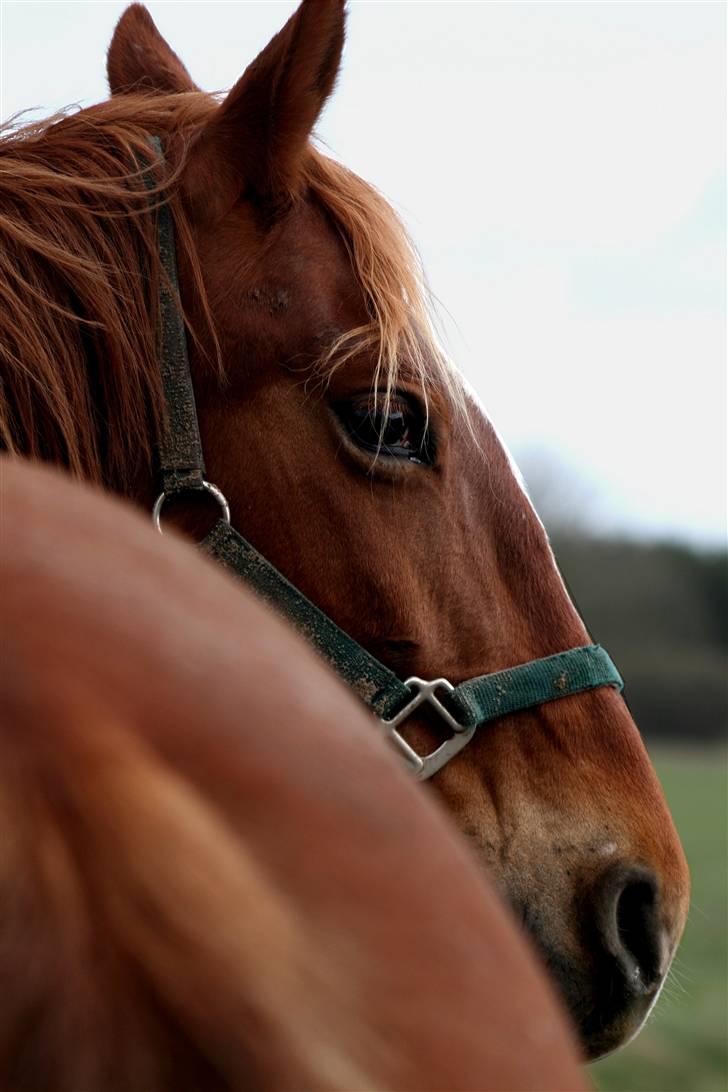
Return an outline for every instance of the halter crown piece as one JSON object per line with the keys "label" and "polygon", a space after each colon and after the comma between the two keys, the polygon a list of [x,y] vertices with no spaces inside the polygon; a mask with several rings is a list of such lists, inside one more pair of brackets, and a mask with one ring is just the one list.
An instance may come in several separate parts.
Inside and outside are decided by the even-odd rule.
{"label": "halter crown piece", "polygon": [[[178,303],[178,282],[174,229],[168,203],[156,207],[159,253],[164,272],[159,289],[160,370],[166,405],[166,422],[158,450],[162,490],[153,507],[153,521],[159,531],[163,503],[171,496],[206,491],[220,504],[221,517],[199,547],[239,577],[273,607],[284,615],[374,713],[384,734],[396,745],[418,779],[425,780],[437,772],[472,739],[477,729],[494,719],[581,692],[608,685],[621,691],[624,683],[607,652],[598,645],[574,648],[501,671],[469,679],[454,687],[443,677],[428,682],[414,676],[403,681],[355,641],[295,587],[231,525],[229,507],[221,491],[206,478],[183,321]],[[397,729],[423,704],[431,706],[452,734],[430,754],[418,755]],[[161,141],[153,136],[149,142],[162,160]],[[145,172],[145,183],[151,190],[156,185],[150,171]]]}

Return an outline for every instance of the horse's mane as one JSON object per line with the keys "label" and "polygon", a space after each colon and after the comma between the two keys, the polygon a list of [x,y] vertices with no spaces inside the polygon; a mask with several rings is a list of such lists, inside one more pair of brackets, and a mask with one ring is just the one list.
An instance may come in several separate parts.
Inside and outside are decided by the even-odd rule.
{"label": "horse's mane", "polygon": [[[15,453],[61,463],[75,475],[126,492],[138,474],[149,469],[163,411],[156,343],[156,289],[161,272],[150,202],[170,199],[179,249],[195,281],[194,287],[209,329],[189,332],[213,356],[216,344],[187,213],[174,188],[186,161],[185,133],[191,137],[216,106],[212,95],[191,94],[120,96],[89,109],[20,127],[10,124],[0,131],[0,446]],[[341,233],[367,301],[371,324],[346,334],[325,354],[318,370],[325,378],[363,347],[374,347],[377,361],[374,385],[390,396],[402,358],[426,390],[436,377],[452,388],[452,376],[432,332],[420,265],[403,226],[386,201],[367,183],[311,146],[302,170],[308,191],[323,205]],[[174,133],[178,151],[175,171],[158,172],[159,183],[150,196],[143,169],[154,161],[148,135]]]}

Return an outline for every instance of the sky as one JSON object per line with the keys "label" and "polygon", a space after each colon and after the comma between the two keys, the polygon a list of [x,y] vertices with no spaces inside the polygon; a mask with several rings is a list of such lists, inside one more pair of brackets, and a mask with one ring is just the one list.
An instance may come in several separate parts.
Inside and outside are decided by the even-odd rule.
{"label": "sky", "polygon": [[[414,0],[352,0],[344,64],[336,93],[319,122],[318,134],[332,154],[380,188],[402,215],[423,257],[430,285],[439,303],[445,343],[527,476],[547,473],[563,491],[565,510],[581,505],[588,523],[605,532],[681,539],[709,547],[726,542],[726,7],[718,2],[550,2]],[[72,102],[86,105],[105,97],[104,55],[116,20],[126,5],[115,0],[1,0],[1,117],[35,106],[40,117]],[[147,4],[158,26],[203,89],[227,89],[295,8],[295,2],[154,1]]]}

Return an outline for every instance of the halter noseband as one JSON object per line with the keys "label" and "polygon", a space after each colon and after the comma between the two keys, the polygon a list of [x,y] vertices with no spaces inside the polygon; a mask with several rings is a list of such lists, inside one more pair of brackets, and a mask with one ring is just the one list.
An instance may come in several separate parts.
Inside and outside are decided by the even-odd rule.
{"label": "halter noseband", "polygon": [[[174,230],[169,205],[165,201],[156,209],[160,259],[164,271],[159,290],[160,366],[167,416],[158,449],[162,490],[153,507],[153,523],[161,532],[161,512],[166,499],[185,493],[205,491],[213,496],[221,507],[221,517],[199,547],[236,575],[285,616],[377,716],[383,732],[397,747],[419,780],[427,779],[439,770],[472,739],[477,728],[491,720],[581,692],[608,685],[621,691],[624,683],[607,652],[598,645],[579,647],[498,672],[475,677],[453,687],[446,679],[424,680],[413,676],[403,681],[355,641],[295,587],[231,525],[229,506],[222,492],[206,478],[183,320],[178,303],[178,281]],[[436,712],[453,734],[428,755],[419,755],[400,734],[399,727],[424,703]],[[160,159],[163,154],[159,138],[149,138]],[[148,171],[144,178],[150,189],[156,184]]]}

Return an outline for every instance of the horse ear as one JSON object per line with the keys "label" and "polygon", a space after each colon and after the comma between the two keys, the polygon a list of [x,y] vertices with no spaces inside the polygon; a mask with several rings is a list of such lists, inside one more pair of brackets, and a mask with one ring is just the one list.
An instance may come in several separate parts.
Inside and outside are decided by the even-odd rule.
{"label": "horse ear", "polygon": [[244,193],[263,198],[276,198],[295,190],[301,160],[314,125],[336,82],[344,42],[345,20],[345,0],[303,0],[298,9],[243,74],[199,136],[191,152],[185,181],[193,201],[197,198],[209,207],[212,194],[218,211],[229,209]]}
{"label": "horse ear", "polygon": [[107,54],[107,72],[109,85],[112,95],[128,92],[148,92],[169,93],[193,91],[197,89],[186,68],[161,35],[146,7],[139,3],[133,3],[124,12],[118,22]]}

